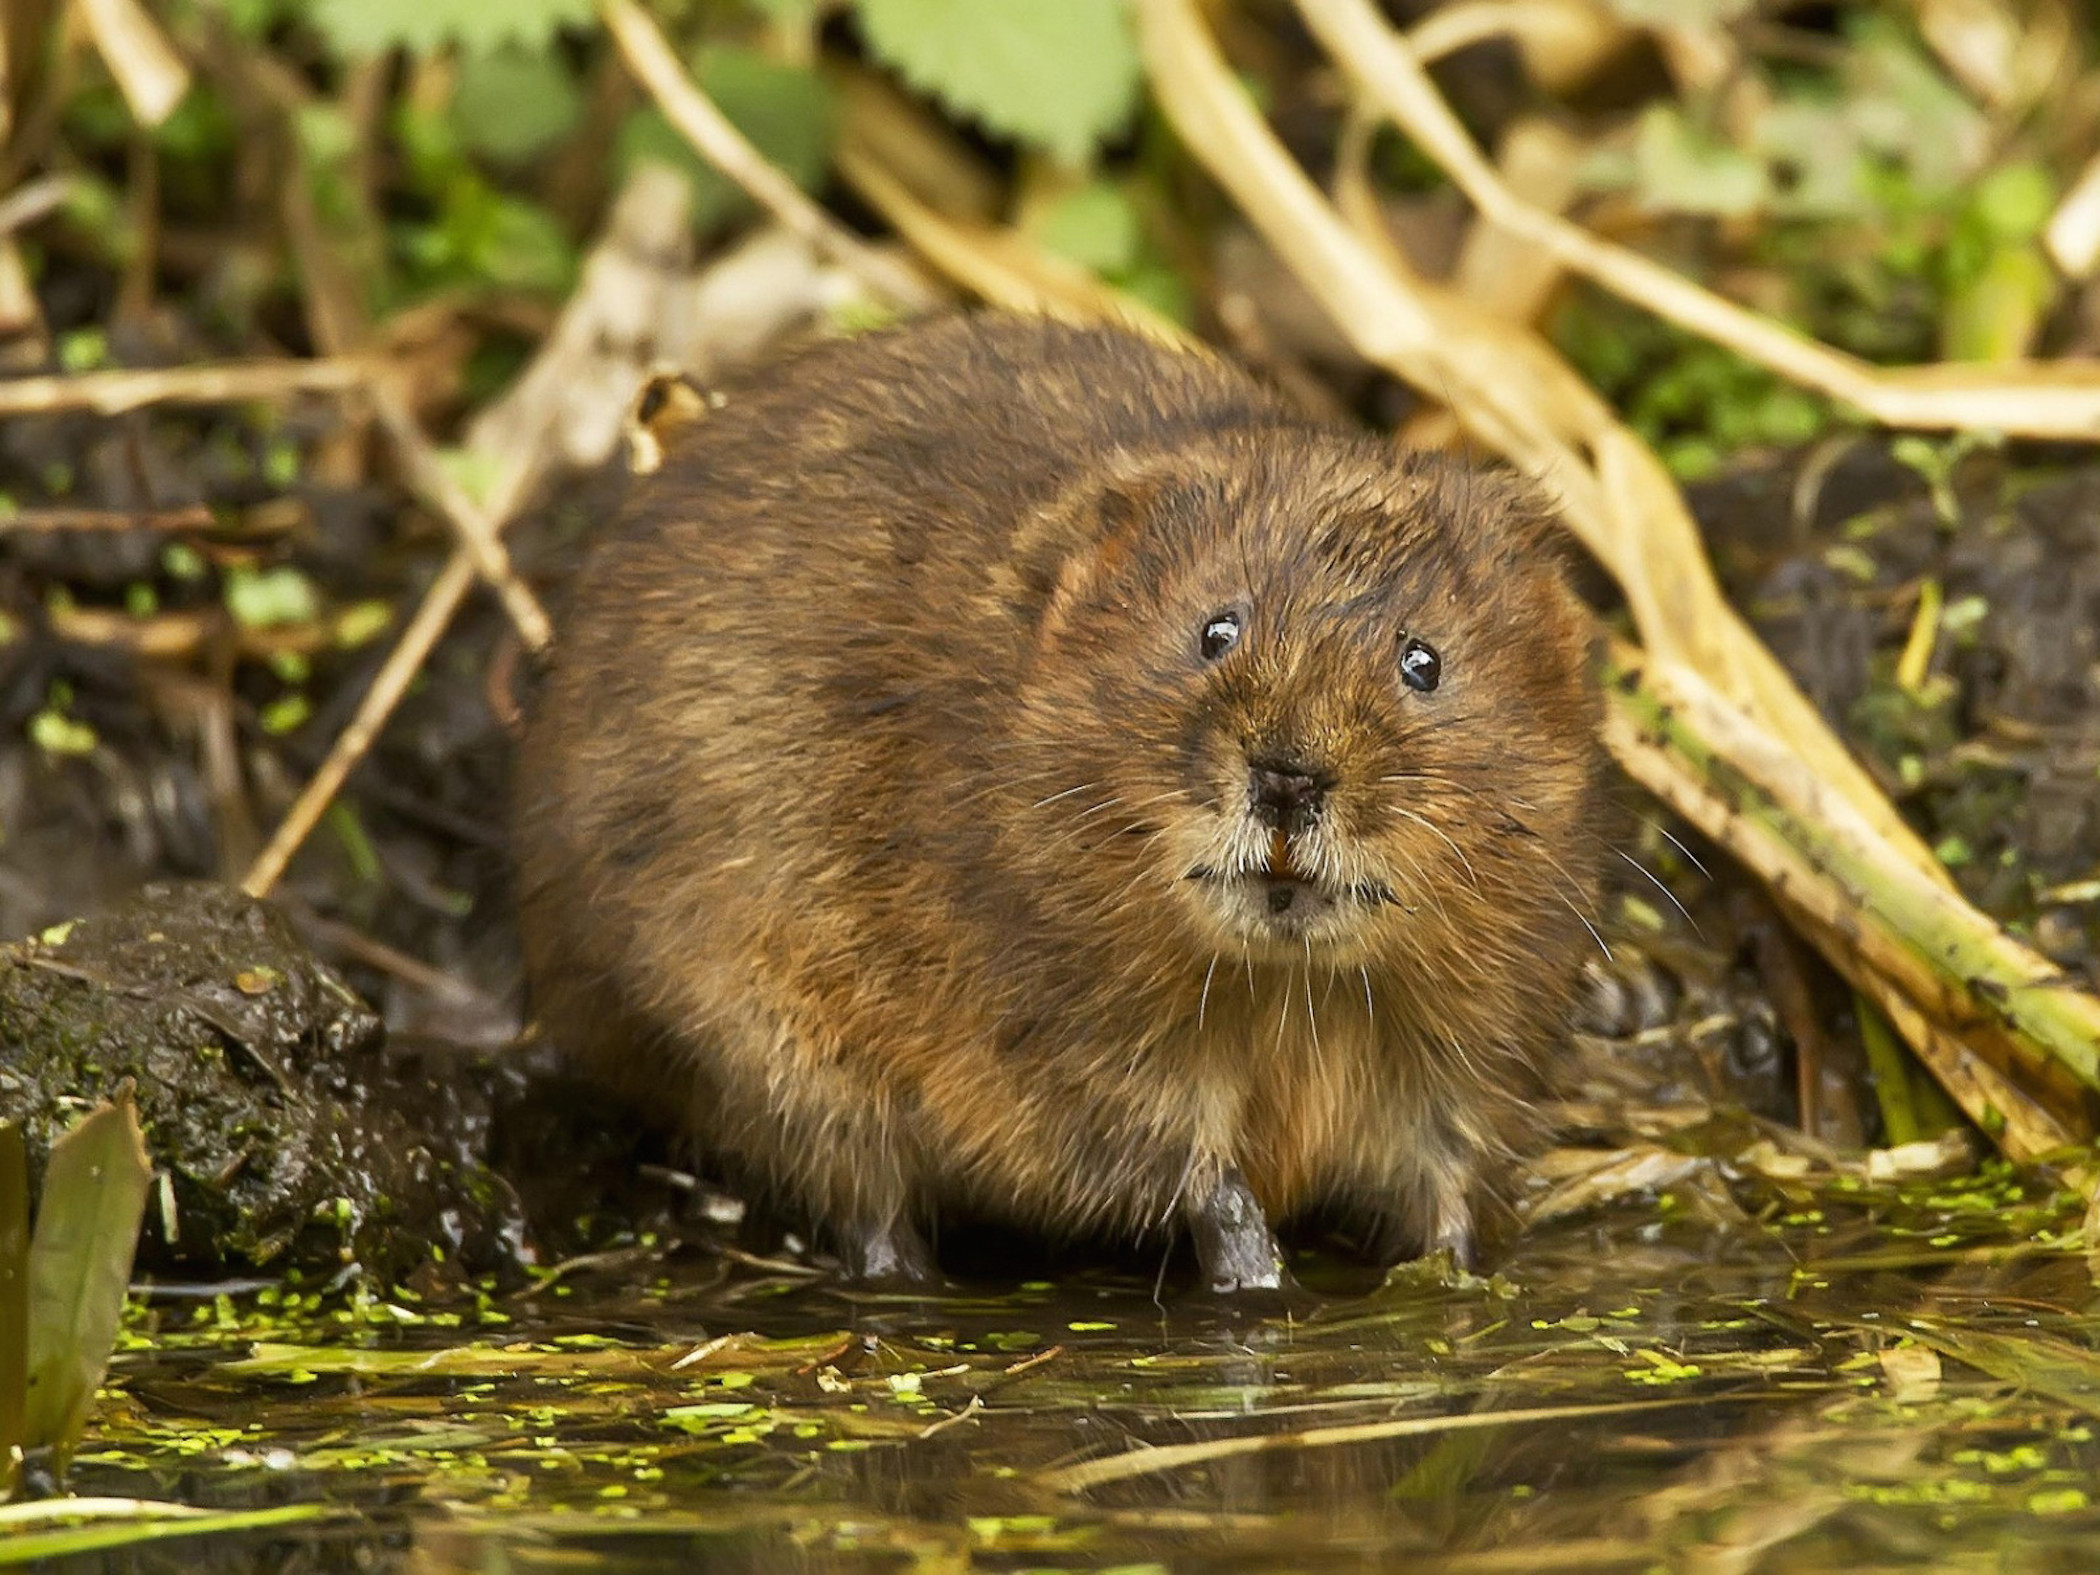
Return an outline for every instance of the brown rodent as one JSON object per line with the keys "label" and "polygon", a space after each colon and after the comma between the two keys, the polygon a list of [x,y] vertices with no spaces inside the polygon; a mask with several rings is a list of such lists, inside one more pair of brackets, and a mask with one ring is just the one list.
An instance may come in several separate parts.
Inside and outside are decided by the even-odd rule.
{"label": "brown rodent", "polygon": [[1471,1243],[1473,1201],[1528,1130],[1527,1101],[1559,1037],[1594,894],[1598,762],[1585,621],[1543,541],[1542,511],[1515,482],[1308,421],[1237,370],[1123,333],[993,317],[945,319],[811,350],[729,395],[679,442],[587,564],[518,767],[524,937],[536,1013],[555,1040],[699,1139],[737,1180],[805,1212],[860,1275],[930,1274],[924,1229],[946,1211],[1062,1234],[1192,1231],[1204,1274],[1220,1289],[1280,1282],[1272,1220],[1341,1213],[1387,1256]]}

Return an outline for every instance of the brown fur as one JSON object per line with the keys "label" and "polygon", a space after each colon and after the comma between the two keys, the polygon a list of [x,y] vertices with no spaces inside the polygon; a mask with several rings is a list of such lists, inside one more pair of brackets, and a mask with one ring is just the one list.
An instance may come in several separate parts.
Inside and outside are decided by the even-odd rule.
{"label": "brown fur", "polygon": [[[1340,1208],[1398,1253],[1464,1235],[1470,1197],[1528,1132],[1527,1100],[1557,1041],[1595,889],[1596,756],[1584,623],[1544,545],[1538,506],[1511,481],[1307,422],[1237,371],[1116,332],[984,317],[945,320],[814,350],[732,396],[681,442],[589,564],[519,767],[525,938],[538,1015],[559,1043],[698,1136],[728,1167],[850,1238],[961,1210],[1057,1232],[1153,1233],[1236,1166],[1271,1219]],[[1277,929],[1259,916],[1269,834],[1250,817],[1249,761],[1286,757],[1334,783],[1285,865],[1323,882],[1312,930]],[[1396,662],[1403,631],[1430,640],[1443,659],[1434,693],[1406,688]],[[1214,665],[1199,656],[1198,629],[1224,607],[1244,611],[1242,642]]]}

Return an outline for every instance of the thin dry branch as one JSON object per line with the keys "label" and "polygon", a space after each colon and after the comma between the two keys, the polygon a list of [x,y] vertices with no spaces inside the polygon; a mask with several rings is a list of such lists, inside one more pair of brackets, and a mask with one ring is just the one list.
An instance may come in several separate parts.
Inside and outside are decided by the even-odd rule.
{"label": "thin dry branch", "polygon": [[786,228],[810,242],[821,254],[848,268],[881,298],[907,310],[924,311],[940,303],[935,295],[915,273],[846,230],[777,168],[768,162],[690,79],[657,26],[632,0],[601,0],[600,12],[630,70],[674,126],[704,158]]}
{"label": "thin dry branch", "polygon": [[377,380],[370,391],[374,411],[393,444],[409,484],[445,517],[478,573],[496,593],[527,649],[537,655],[552,644],[551,624],[537,598],[516,574],[499,534],[498,520],[472,498],[454,475],[446,469],[397,387],[389,380]]}
{"label": "thin dry branch", "polygon": [[369,370],[363,362],[354,358],[315,359],[219,363],[166,369],[100,371],[75,374],[46,374],[0,380],[0,417],[85,410],[108,416],[154,404],[213,404],[281,400],[307,393],[339,393],[363,386]]}
{"label": "thin dry branch", "polygon": [[160,126],[185,96],[192,82],[189,68],[149,13],[135,0],[78,0],[88,31],[135,118],[148,129]]}
{"label": "thin dry branch", "polygon": [[2100,153],[2096,153],[2056,208],[2044,232],[2044,243],[2056,264],[2071,280],[2089,279],[2100,266]]}
{"label": "thin dry branch", "polygon": [[[475,578],[476,564],[462,544],[426,592],[417,611],[317,774],[308,782],[242,883],[252,895],[268,894],[376,738],[461,605]],[[583,281],[564,309],[563,319],[540,346],[539,359],[569,355],[594,336],[576,331],[576,326],[631,314],[637,292],[665,288],[656,242],[663,228],[682,228],[687,219],[683,207],[666,210],[663,189],[643,170],[630,180],[615,203],[603,238],[584,266]],[[559,449],[552,440],[505,430],[496,480],[478,509],[461,495],[453,497],[493,545]],[[420,468],[429,468],[420,478],[439,499],[458,488],[445,474],[402,404],[391,415],[409,437],[403,452],[414,481]],[[544,407],[540,419],[548,422],[569,411],[567,407]],[[383,392],[378,407],[383,420],[390,419]],[[646,370],[637,365],[636,386]]]}
{"label": "thin dry branch", "polygon": [[11,534],[52,534],[80,532],[149,530],[174,533],[211,530],[217,523],[210,510],[200,503],[157,510],[140,510],[36,507],[0,513],[0,536]]}
{"label": "thin dry branch", "polygon": [[1990,428],[2020,437],[2100,438],[2100,363],[2016,363],[1986,368],[1946,364],[1894,369],[1878,368],[1715,294],[1630,248],[1601,239],[1570,221],[1527,202],[1507,186],[1450,109],[1407,41],[1388,24],[1370,0],[1294,0],[1303,19],[1371,101],[1398,124],[1471,200],[1483,218],[1547,250],[1573,272],[1691,332],[1712,340],[1788,379],[1858,408],[1885,425],[1929,429]]}
{"label": "thin dry branch", "polygon": [[241,885],[251,896],[266,896],[372,744],[438,642],[476,578],[476,568],[464,548],[458,548],[427,591],[417,611],[361,701],[357,711],[245,877]]}
{"label": "thin dry branch", "polygon": [[7,193],[0,201],[0,237],[33,223],[62,205],[78,184],[75,177],[68,175],[50,175],[24,184]]}

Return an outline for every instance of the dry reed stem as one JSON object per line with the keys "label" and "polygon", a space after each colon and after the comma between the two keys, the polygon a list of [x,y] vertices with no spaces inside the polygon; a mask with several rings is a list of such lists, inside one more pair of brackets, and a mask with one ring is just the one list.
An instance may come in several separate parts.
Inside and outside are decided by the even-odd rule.
{"label": "dry reed stem", "polygon": [[1444,170],[1485,219],[1548,250],[1567,267],[1622,298],[1804,386],[1854,406],[1886,425],[1932,429],[1992,428],[2014,436],[2100,439],[2100,364],[2014,363],[1987,369],[1951,364],[1881,369],[1717,295],[1636,251],[1602,239],[1512,192],[1458,121],[1406,42],[1368,0],[1293,0],[1308,26],[1368,98]]}
{"label": "dry reed stem", "polygon": [[279,400],[306,393],[340,393],[364,385],[370,367],[355,358],[319,358],[298,360],[234,362],[162,369],[96,371],[76,374],[43,374],[0,380],[0,417],[84,410],[108,416],[154,404],[211,404]]}
{"label": "dry reed stem", "polygon": [[517,575],[499,535],[498,519],[476,502],[443,463],[393,382],[381,378],[373,383],[370,394],[374,411],[392,441],[409,485],[444,516],[479,575],[493,588],[528,651],[540,655],[552,645],[551,623],[536,596]]}
{"label": "dry reed stem", "polygon": [[1415,1417],[1203,1440],[1179,1445],[1145,1446],[1037,1474],[1035,1483],[1056,1493],[1076,1493],[1108,1483],[1222,1459],[1254,1454],[1347,1445],[1519,1425],[1624,1414],[1690,1404],[1712,1404],[1711,1397],[1690,1397],[1539,1407]]}
{"label": "dry reed stem", "polygon": [[2044,244],[2058,267],[2072,280],[2088,280],[2100,266],[2100,153],[2096,153],[2056,208],[2044,231]]}
{"label": "dry reed stem", "polygon": [[212,607],[166,612],[140,617],[112,608],[62,607],[47,610],[48,627],[58,638],[78,644],[118,649],[151,659],[172,662],[190,660],[225,643],[243,658],[267,660],[293,654],[310,656],[341,647],[346,609],[309,622],[254,628],[239,627],[221,607]]}
{"label": "dry reed stem", "polygon": [[33,223],[59,207],[79,184],[77,178],[69,175],[49,175],[26,183],[8,192],[0,201],[0,237]]}
{"label": "dry reed stem", "polygon": [[372,744],[442,636],[476,578],[476,567],[464,547],[455,549],[360,702],[356,712],[244,878],[241,888],[253,897],[266,897]]}
{"label": "dry reed stem", "polygon": [[835,164],[855,192],[881,215],[935,270],[982,300],[1003,309],[1079,322],[1115,321],[1182,349],[1199,348],[1179,325],[1134,298],[1114,289],[1077,264],[1045,252],[1012,228],[950,219],[922,200],[866,148],[850,140],[838,148]]}
{"label": "dry reed stem", "polygon": [[95,46],[134,116],[146,128],[156,128],[164,122],[186,94],[192,81],[189,68],[138,0],[77,0]]}
{"label": "dry reed stem", "polygon": [[2100,1002],[2069,987],[2060,969],[2024,947],[1948,890],[1882,855],[1872,832],[1847,802],[1824,789],[1807,767],[1688,668],[1648,658],[1622,644],[1615,650],[1608,678],[1606,740],[1629,774],[1760,876],[1842,973],[1887,1012],[1909,1039],[1927,1024],[1937,1044],[1928,1059],[1965,1111],[1988,1130],[2002,1127],[2008,1151],[2027,1159],[2064,1147],[2084,1135],[2050,1106],[2078,1107],[2079,1086],[2100,1087]]}
{"label": "dry reed stem", "polygon": [[58,534],[76,532],[160,531],[173,533],[212,530],[218,523],[209,509],[200,503],[159,510],[134,510],[56,507],[33,507],[0,514],[0,538],[10,534]]}
{"label": "dry reed stem", "polygon": [[656,25],[632,0],[600,0],[600,12],[628,67],[668,119],[699,154],[783,225],[862,280],[877,296],[907,310],[922,311],[939,304],[936,295],[911,270],[853,235],[767,160],[692,82]]}

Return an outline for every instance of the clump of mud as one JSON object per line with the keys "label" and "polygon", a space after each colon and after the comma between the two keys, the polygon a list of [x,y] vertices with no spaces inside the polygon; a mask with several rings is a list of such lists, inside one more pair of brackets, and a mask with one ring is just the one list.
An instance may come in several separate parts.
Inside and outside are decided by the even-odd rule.
{"label": "clump of mud", "polygon": [[[50,1141],[91,1104],[131,1082],[159,1178],[141,1250],[144,1265],[260,1266],[362,1271],[385,1280],[516,1269],[540,1256],[526,1201],[504,1168],[540,1174],[544,1154],[563,1154],[559,1172],[594,1190],[595,1159],[627,1160],[623,1127],[525,1058],[388,1048],[380,1021],[336,973],[313,958],[278,911],[223,886],[192,883],[148,886],[133,902],[0,950],[0,1116],[23,1123],[37,1173]],[[559,1199],[548,1199],[544,1217],[562,1220]]]}

